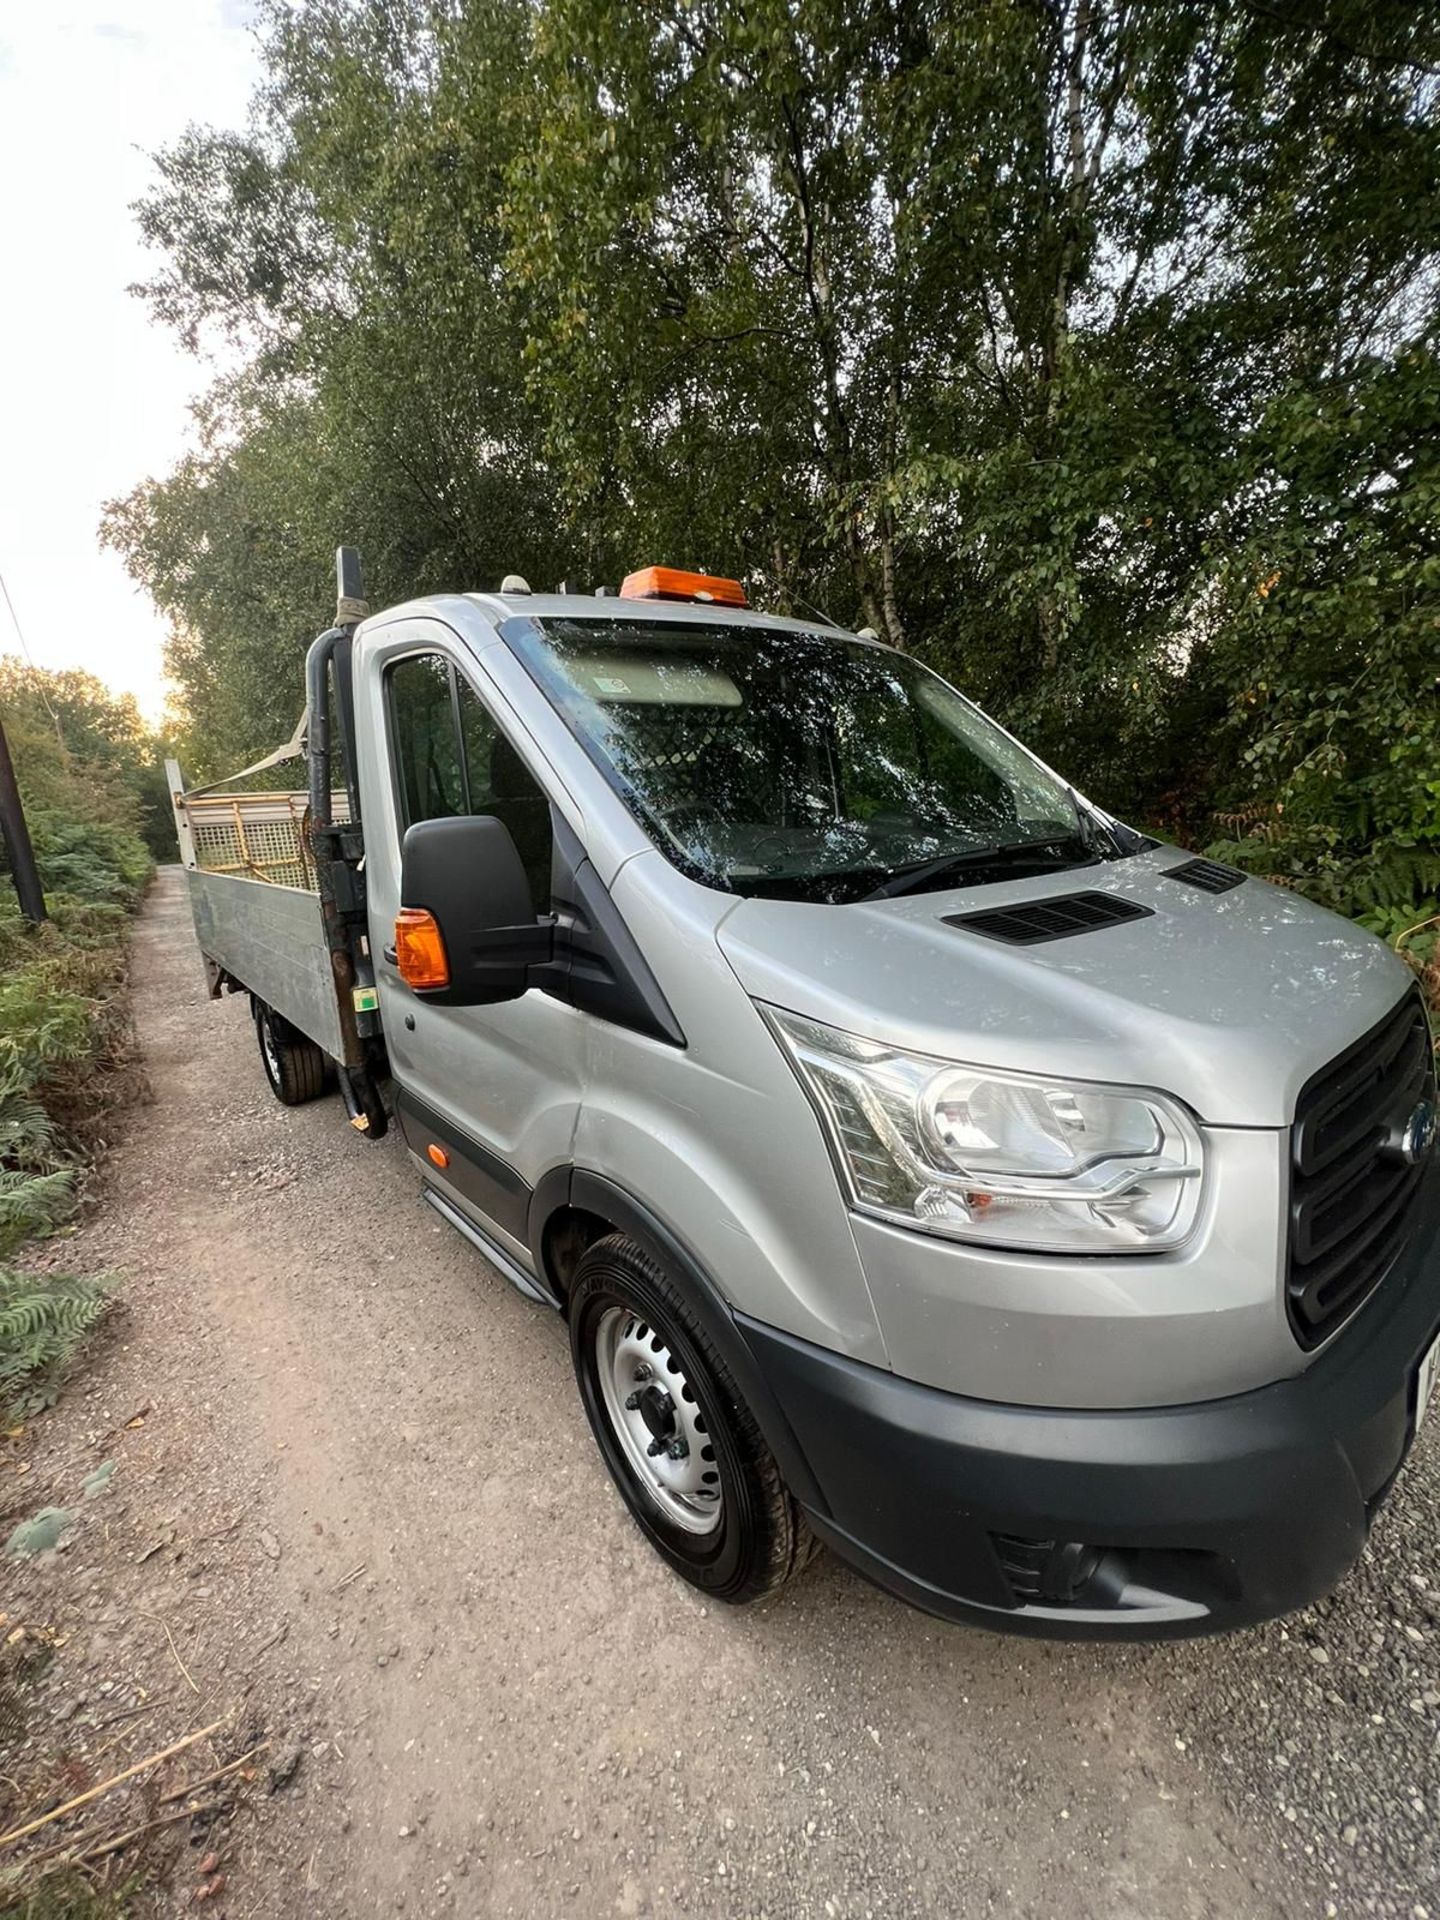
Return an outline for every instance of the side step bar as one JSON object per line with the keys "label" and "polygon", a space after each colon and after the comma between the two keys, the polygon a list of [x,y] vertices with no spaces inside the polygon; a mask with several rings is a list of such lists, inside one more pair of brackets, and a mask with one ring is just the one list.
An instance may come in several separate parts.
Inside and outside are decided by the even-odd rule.
{"label": "side step bar", "polygon": [[558,1310],[557,1301],[506,1252],[502,1249],[433,1187],[425,1185],[422,1189],[424,1199],[449,1224],[467,1240],[526,1298],[534,1303]]}

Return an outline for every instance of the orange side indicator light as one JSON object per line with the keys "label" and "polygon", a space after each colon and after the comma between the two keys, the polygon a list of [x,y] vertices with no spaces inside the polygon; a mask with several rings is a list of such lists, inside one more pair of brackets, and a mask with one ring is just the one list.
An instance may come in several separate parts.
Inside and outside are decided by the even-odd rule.
{"label": "orange side indicator light", "polygon": [[664,567],[652,566],[630,574],[625,579],[620,590],[621,598],[681,600],[743,608],[749,605],[742,584],[732,579]]}
{"label": "orange side indicator light", "polygon": [[444,988],[450,984],[450,970],[442,932],[432,913],[423,909],[401,908],[395,923],[395,948],[397,967],[401,977],[408,986],[418,990]]}
{"label": "orange side indicator light", "polygon": [[436,1167],[442,1170],[448,1168],[450,1161],[450,1155],[444,1148],[433,1142],[427,1145],[427,1156]]}

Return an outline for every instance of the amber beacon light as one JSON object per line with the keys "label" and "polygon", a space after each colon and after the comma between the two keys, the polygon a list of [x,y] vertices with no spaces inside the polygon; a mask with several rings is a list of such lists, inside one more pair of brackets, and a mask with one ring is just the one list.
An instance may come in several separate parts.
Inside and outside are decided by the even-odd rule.
{"label": "amber beacon light", "polygon": [[653,566],[627,575],[621,587],[620,598],[687,601],[743,608],[748,605],[744,589],[740,582],[727,578],[665,567]]}
{"label": "amber beacon light", "polygon": [[450,982],[450,971],[443,937],[439,925],[428,910],[401,908],[395,923],[395,953],[398,972],[408,986],[417,990],[445,988]]}

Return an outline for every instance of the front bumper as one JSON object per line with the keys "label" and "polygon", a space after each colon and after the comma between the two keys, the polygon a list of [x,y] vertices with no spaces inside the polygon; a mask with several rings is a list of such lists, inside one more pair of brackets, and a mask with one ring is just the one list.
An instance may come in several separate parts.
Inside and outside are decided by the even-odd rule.
{"label": "front bumper", "polygon": [[1238,1396],[1174,1407],[1116,1412],[1048,1410],[963,1398],[852,1361],[745,1318],[739,1327],[819,1493],[805,1502],[816,1530],[835,1551],[881,1585],[939,1617],[1055,1637],[1161,1638],[1238,1628],[1304,1606],[1330,1591],[1361,1553],[1371,1519],[1415,1437],[1417,1369],[1440,1324],[1440,1159],[1437,1155],[1417,1202],[1413,1233],[1384,1283],[1303,1374]]}

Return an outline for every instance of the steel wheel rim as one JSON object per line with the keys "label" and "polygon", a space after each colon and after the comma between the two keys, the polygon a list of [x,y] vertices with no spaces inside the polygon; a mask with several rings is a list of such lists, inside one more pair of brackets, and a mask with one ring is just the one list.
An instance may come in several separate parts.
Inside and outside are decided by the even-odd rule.
{"label": "steel wheel rim", "polygon": [[280,1060],[271,1020],[268,1015],[262,1015],[259,1022],[260,1045],[264,1064],[272,1085],[278,1085],[280,1081]]}
{"label": "steel wheel rim", "polygon": [[636,1311],[625,1306],[610,1306],[596,1323],[593,1346],[596,1374],[607,1417],[625,1463],[667,1520],[696,1537],[714,1533],[721,1523],[724,1503],[714,1445],[694,1390],[660,1333]]}

